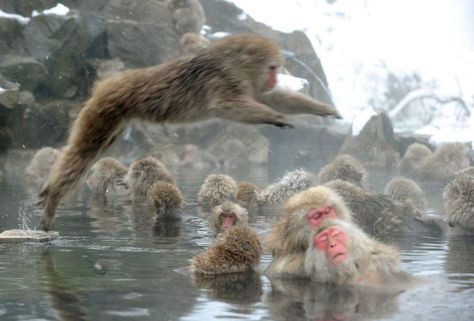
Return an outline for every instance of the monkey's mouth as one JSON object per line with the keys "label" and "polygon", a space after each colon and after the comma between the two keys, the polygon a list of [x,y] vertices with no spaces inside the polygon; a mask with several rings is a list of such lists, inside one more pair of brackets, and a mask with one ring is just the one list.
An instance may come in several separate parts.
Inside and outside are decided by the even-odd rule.
{"label": "monkey's mouth", "polygon": [[347,254],[344,252],[339,252],[332,256],[332,261],[334,264],[338,264],[341,263],[347,259]]}

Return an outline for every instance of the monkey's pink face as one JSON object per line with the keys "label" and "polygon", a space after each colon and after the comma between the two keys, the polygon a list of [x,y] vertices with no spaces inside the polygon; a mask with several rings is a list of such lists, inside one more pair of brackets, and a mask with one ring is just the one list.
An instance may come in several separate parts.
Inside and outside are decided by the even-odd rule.
{"label": "monkey's pink face", "polygon": [[272,65],[268,68],[268,72],[266,81],[265,85],[267,90],[273,90],[277,83],[277,80],[278,66]]}
{"label": "monkey's pink face", "polygon": [[314,244],[317,250],[325,253],[330,262],[336,265],[346,260],[348,255],[347,244],[347,236],[344,230],[339,227],[334,226],[326,229],[321,232],[317,234],[314,240]]}
{"label": "monkey's pink face", "polygon": [[335,218],[336,216],[336,212],[333,206],[323,206],[325,207],[312,208],[307,214],[307,218],[308,222],[312,227],[316,228],[320,225],[323,220],[330,218]]}
{"label": "monkey's pink face", "polygon": [[221,230],[225,230],[233,226],[236,222],[236,216],[235,214],[231,212],[232,213],[223,213],[220,215],[221,219]]}

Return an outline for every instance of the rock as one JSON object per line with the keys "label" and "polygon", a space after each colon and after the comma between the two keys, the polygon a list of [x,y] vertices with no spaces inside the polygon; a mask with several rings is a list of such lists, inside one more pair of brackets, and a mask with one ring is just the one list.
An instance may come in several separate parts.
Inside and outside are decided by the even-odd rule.
{"label": "rock", "polygon": [[13,230],[7,230],[0,233],[0,243],[14,243],[19,242],[34,241],[43,242],[52,240],[59,237],[59,233],[55,231],[51,231],[47,232],[43,231],[31,230],[11,229]]}
{"label": "rock", "polygon": [[17,55],[25,53],[22,31],[24,27],[19,21],[10,18],[0,17],[0,54],[13,54]]}
{"label": "rock", "polygon": [[387,169],[393,169],[400,157],[401,145],[394,133],[392,124],[386,113],[383,112],[377,115],[372,116],[357,136],[353,136],[350,132],[339,151],[339,154],[350,154],[363,162],[369,166],[381,167]]}
{"label": "rock", "polygon": [[1,73],[0,75],[0,108],[2,107],[10,109],[13,109],[16,105],[18,101],[19,97],[19,86],[16,84],[5,79]]}
{"label": "rock", "polygon": [[109,53],[112,58],[119,58],[125,63],[127,67],[142,67],[159,64],[178,54],[180,48],[178,40],[171,26],[171,22],[169,18],[161,20],[159,24],[143,23],[130,20],[108,20],[107,24],[108,44]]}
{"label": "rock", "polygon": [[86,92],[92,80],[88,77],[85,59],[88,55],[99,55],[102,50],[100,44],[105,38],[105,24],[102,18],[94,16],[79,16],[70,12],[67,16],[47,15],[40,15],[32,18],[24,30],[24,34],[28,48],[33,58],[45,64],[49,73],[49,79],[46,91],[57,97],[71,98],[82,94]]}
{"label": "rock", "polygon": [[19,83],[21,90],[34,90],[38,85],[46,82],[47,78],[47,69],[43,64],[32,58],[10,55],[5,55],[0,57],[0,72],[11,81]]}

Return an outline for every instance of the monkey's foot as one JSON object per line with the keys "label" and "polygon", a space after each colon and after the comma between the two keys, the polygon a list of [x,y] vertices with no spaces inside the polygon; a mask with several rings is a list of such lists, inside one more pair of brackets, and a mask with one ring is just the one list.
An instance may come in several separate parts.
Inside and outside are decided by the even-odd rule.
{"label": "monkey's foot", "polygon": [[41,227],[43,231],[47,232],[51,230],[53,223],[53,218],[46,216],[48,215],[43,214],[42,218],[41,219]]}

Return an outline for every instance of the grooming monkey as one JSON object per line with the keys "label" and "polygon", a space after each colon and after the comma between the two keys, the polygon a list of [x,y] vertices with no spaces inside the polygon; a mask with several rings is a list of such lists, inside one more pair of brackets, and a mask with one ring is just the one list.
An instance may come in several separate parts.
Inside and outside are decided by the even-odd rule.
{"label": "grooming monkey", "polygon": [[44,210],[41,222],[44,230],[51,230],[57,207],[64,196],[73,189],[97,157],[120,136],[126,123],[134,118],[158,122],[191,122],[216,117],[251,124],[269,124],[281,127],[292,127],[282,113],[294,114],[307,113],[325,116],[338,114],[334,108],[300,93],[274,88],[276,84],[278,68],[282,66],[283,60],[280,48],[274,41],[257,35],[240,34],[228,36],[216,41],[195,55],[183,57],[152,67],[125,71],[97,83],[90,98],[81,110],[73,124],[68,142],[63,154],[56,164],[47,182],[41,192],[39,204],[43,206]]}
{"label": "grooming monkey", "polygon": [[323,222],[328,219],[338,218],[345,221],[352,221],[351,213],[340,196],[330,189],[324,186],[316,186],[294,195],[287,201],[284,207],[284,211],[272,228],[265,241],[266,249],[270,251],[273,256],[273,260],[265,272],[267,276],[304,276],[304,261],[305,255],[308,245],[308,240],[312,232]]}

